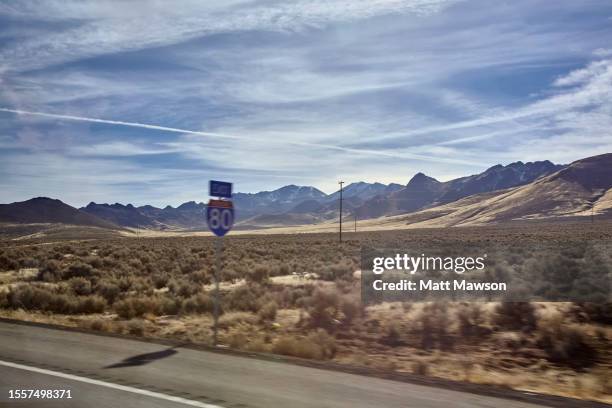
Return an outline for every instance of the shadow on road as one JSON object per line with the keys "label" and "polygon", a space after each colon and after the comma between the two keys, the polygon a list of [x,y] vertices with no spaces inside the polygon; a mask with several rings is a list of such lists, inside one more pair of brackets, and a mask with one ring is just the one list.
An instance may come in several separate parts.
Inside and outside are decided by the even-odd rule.
{"label": "shadow on road", "polygon": [[114,368],[118,368],[144,365],[163,358],[169,357],[177,353],[173,346],[172,348],[167,349],[155,352],[136,355],[125,359],[123,361],[110,365],[104,367],[105,369]]}

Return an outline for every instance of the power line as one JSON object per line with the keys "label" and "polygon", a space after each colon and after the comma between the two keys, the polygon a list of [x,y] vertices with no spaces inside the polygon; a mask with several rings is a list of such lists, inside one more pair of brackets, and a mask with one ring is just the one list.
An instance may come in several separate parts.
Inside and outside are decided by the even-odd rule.
{"label": "power line", "polygon": [[339,181],[340,188],[339,211],[339,242],[342,242],[342,198],[343,186],[344,182],[343,181]]}

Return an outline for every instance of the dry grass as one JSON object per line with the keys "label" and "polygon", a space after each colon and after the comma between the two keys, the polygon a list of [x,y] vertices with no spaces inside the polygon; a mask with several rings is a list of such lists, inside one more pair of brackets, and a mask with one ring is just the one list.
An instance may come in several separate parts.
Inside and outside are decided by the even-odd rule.
{"label": "dry grass", "polygon": [[[499,228],[406,231],[347,234],[350,240],[338,245],[336,235],[318,234],[283,236],[236,236],[227,238],[221,287],[222,313],[220,320],[220,340],[233,348],[339,362],[487,384],[500,384],[519,389],[612,402],[610,389],[612,324],[610,306],[588,304],[388,303],[362,307],[359,297],[360,246],[407,246],[458,240],[468,243],[494,242],[579,242],[588,238],[612,241],[610,229],[567,224],[533,228],[518,226]],[[0,315],[13,318],[83,327],[93,330],[173,339],[209,344],[212,337],[212,280],[214,260],[213,241],[206,237],[176,237],[53,243],[49,244],[0,242]]]}

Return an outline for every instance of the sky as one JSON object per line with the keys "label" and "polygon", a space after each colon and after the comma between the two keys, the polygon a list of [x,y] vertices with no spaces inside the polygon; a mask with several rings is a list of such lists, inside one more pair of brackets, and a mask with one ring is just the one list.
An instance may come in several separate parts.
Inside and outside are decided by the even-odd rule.
{"label": "sky", "polygon": [[176,205],[190,200],[207,201],[209,178],[234,182],[234,191],[251,192],[275,189],[287,184],[312,185],[328,193],[335,191],[339,180],[405,184],[419,171],[443,181],[480,172],[496,164],[545,160],[562,163],[612,151],[612,3],[608,0],[499,0],[438,0],[188,1],[0,1],[0,202],[5,203],[46,195],[79,207],[89,202]]}

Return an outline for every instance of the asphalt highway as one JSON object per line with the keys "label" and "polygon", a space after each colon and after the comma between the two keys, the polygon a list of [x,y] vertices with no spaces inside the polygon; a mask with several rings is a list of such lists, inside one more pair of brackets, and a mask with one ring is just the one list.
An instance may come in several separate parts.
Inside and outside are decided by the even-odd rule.
{"label": "asphalt highway", "polygon": [[[340,408],[380,407],[465,408],[526,408],[544,405],[480,395],[437,387],[420,385],[280,362],[188,348],[174,347],[155,343],[40,327],[0,322],[0,406],[13,407],[166,407],[170,408],[193,406],[208,408],[284,407],[295,408],[327,407]],[[9,399],[9,390],[60,389],[71,390],[71,399],[54,400],[40,399]]]}

